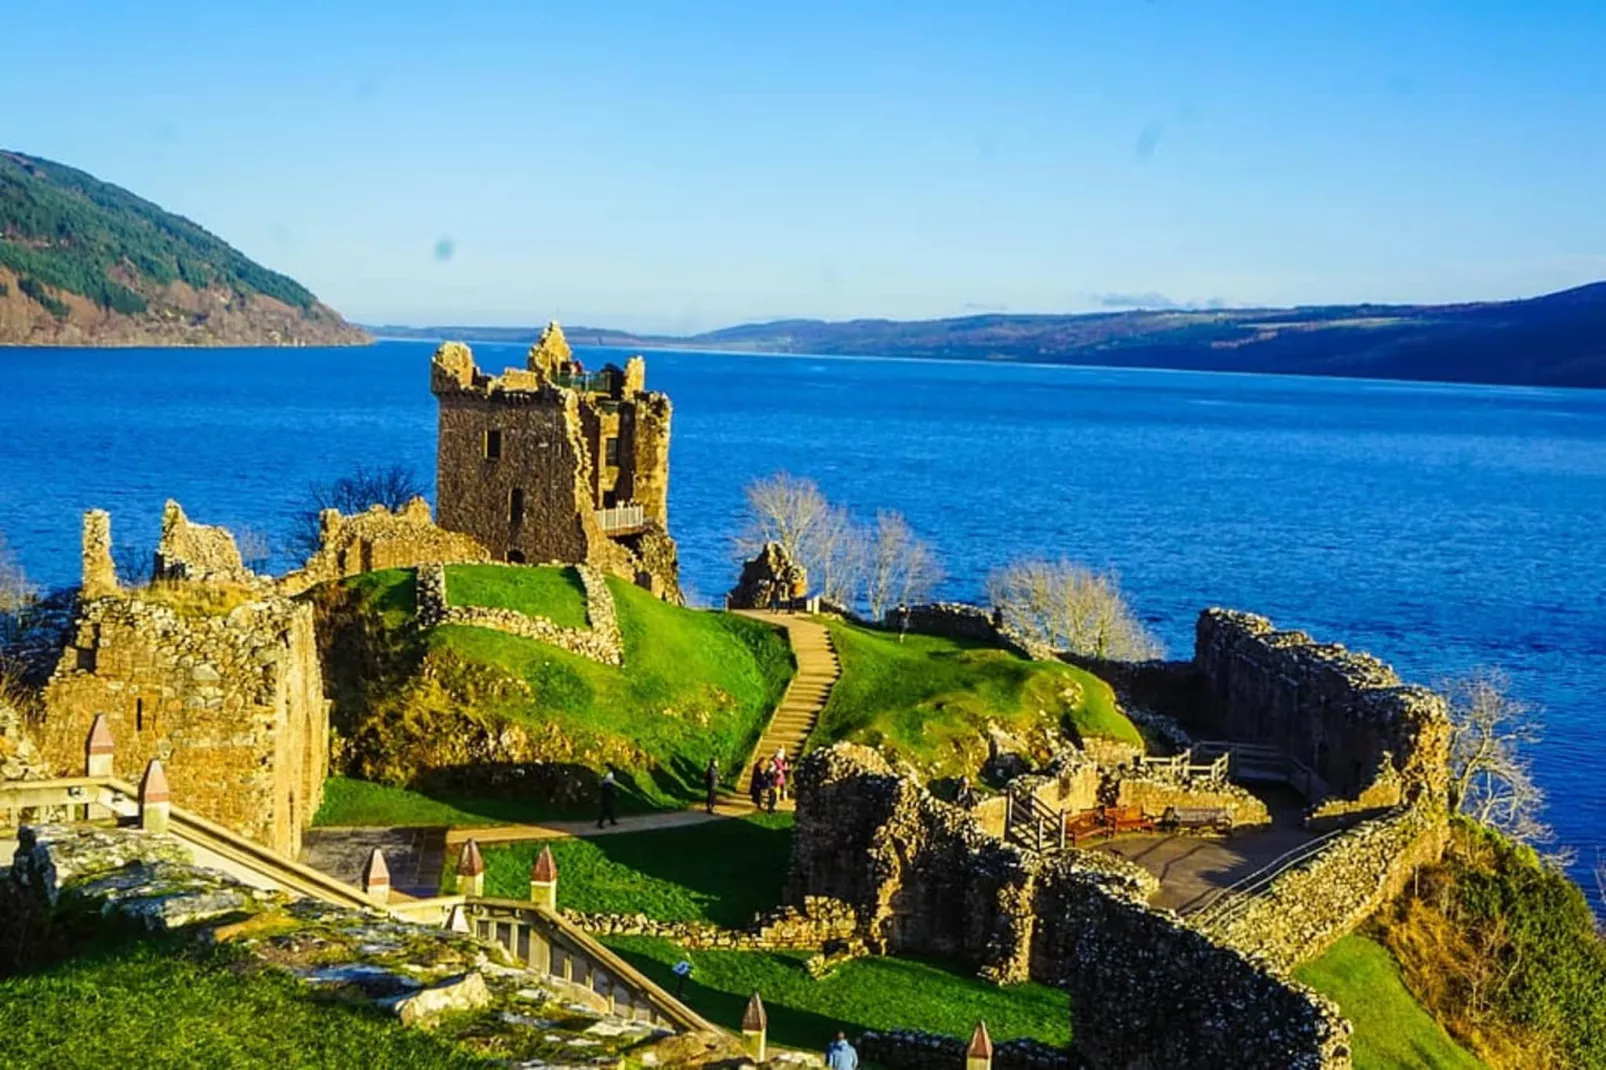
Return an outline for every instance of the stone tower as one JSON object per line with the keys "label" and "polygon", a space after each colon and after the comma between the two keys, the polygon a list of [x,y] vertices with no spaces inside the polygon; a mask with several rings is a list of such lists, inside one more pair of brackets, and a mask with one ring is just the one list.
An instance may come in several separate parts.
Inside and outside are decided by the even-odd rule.
{"label": "stone tower", "polygon": [[574,357],[558,324],[550,323],[527,355],[526,367],[491,376],[479,370],[467,345],[445,342],[433,356],[430,380],[439,405],[437,512],[440,526],[475,537],[496,559],[518,562],[585,563],[628,579],[670,600],[679,601],[677,551],[666,529],[670,403],[665,395],[645,390],[645,362],[638,356],[589,374]]}

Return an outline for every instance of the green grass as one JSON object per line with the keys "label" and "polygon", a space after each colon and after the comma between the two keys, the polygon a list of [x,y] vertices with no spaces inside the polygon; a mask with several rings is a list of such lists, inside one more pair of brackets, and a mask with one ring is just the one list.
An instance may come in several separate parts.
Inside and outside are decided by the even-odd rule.
{"label": "green grass", "polygon": [[808,952],[684,951],[665,939],[617,936],[607,943],[654,980],[674,992],[673,964],[686,957],[695,968],[683,994],[686,1003],[717,1024],[736,1029],[751,993],[759,992],[769,1015],[769,1037],[778,1044],[820,1051],[839,1029],[852,1033],[868,1029],[912,1028],[968,1038],[977,1020],[985,1020],[995,1041],[1029,1036],[1061,1047],[1070,1044],[1069,1000],[1064,992],[1035,983],[999,989],[938,961],[872,957],[849,962],[827,980],[815,981],[802,968]]}
{"label": "green grass", "polygon": [[833,621],[828,623],[843,669],[810,743],[815,746],[842,739],[891,747],[934,775],[973,772],[985,750],[985,728],[990,721],[1023,732],[1049,718],[1083,736],[1101,736],[1141,746],[1141,737],[1134,725],[1120,712],[1111,687],[1093,675],[1064,663],[1029,661],[1010,652],[973,643],[919,634],[897,635]]}
{"label": "green grass", "polygon": [[[730,928],[746,926],[756,913],[781,903],[790,860],[792,814],[778,813],[654,831],[548,842],[559,869],[559,906],[590,912],[641,914],[664,921],[702,920]],[[522,899],[529,894],[529,870],[543,843],[526,843],[485,849],[487,894]]]}
{"label": "green grass", "polygon": [[587,628],[586,605],[583,586],[574,568],[549,566],[516,568],[492,564],[451,566],[446,569],[447,599],[451,605],[512,609],[528,614],[546,617],[562,627],[582,629]]}
{"label": "green grass", "polygon": [[102,1066],[245,1068],[272,1067],[478,1068],[500,1065],[468,1054],[446,1040],[406,1027],[376,1012],[347,1005],[317,1001],[290,977],[272,972],[250,972],[226,951],[183,950],[175,945],[141,942],[100,950],[35,972],[0,980],[0,1065],[52,1070]]}
{"label": "green grass", "polygon": [[[525,797],[482,797],[439,792],[429,795],[407,789],[344,777],[329,777],[325,782],[323,803],[313,821],[316,826],[479,826],[524,823],[577,818],[592,813],[594,808],[568,806]],[[620,813],[630,813],[629,798],[621,799]]]}
{"label": "green grass", "polygon": [[1362,936],[1352,935],[1342,939],[1320,957],[1298,968],[1295,977],[1335,1001],[1355,1028],[1352,1040],[1356,1070],[1393,1070],[1397,1068],[1424,1068],[1428,1070],[1478,1070],[1484,1065],[1455,1043],[1439,1024],[1416,1002],[1401,980],[1397,966],[1386,948]]}

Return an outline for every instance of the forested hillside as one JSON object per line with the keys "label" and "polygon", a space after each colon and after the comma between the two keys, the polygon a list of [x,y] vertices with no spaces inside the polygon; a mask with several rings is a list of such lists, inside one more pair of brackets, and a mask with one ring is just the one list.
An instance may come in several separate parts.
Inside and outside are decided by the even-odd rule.
{"label": "forested hillside", "polygon": [[366,337],[294,280],[263,267],[195,223],[81,171],[45,160],[0,150],[0,344],[236,344],[338,344],[366,342]]}

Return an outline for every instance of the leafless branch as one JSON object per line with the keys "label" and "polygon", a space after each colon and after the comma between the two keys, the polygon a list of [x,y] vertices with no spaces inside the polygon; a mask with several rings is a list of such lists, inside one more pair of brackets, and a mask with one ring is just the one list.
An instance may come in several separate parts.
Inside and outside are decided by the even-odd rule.
{"label": "leafless branch", "polygon": [[1532,762],[1524,751],[1541,740],[1542,732],[1536,708],[1511,695],[1509,678],[1498,669],[1479,668],[1444,685],[1452,722],[1451,759],[1451,801],[1453,808],[1518,841],[1537,846],[1553,843],[1556,834],[1543,819],[1545,794],[1532,777]]}
{"label": "leafless branch", "polygon": [[1026,560],[994,572],[987,583],[991,603],[1000,611],[1005,625],[1049,647],[1096,657],[1129,660],[1143,660],[1160,656],[1164,650],[1131,610],[1114,574],[1099,573],[1072,561]]}

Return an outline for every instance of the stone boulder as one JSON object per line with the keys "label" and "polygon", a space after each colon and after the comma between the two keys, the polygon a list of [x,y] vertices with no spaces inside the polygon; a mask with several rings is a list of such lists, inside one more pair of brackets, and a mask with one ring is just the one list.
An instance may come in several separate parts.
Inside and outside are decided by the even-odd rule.
{"label": "stone boulder", "polygon": [[732,609],[765,609],[778,602],[805,597],[808,587],[807,571],[799,564],[795,563],[778,543],[768,541],[756,557],[744,564],[739,581],[728,597],[728,606]]}

